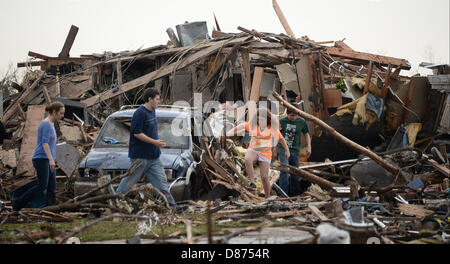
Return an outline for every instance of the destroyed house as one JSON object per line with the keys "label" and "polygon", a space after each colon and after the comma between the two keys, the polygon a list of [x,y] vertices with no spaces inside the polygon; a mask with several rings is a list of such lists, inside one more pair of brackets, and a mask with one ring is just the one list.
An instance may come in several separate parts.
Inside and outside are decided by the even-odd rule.
{"label": "destroyed house", "polygon": [[[140,181],[128,195],[114,194],[113,185],[132,171],[133,167],[108,170],[95,165],[102,163],[128,162],[126,143],[132,109],[143,102],[141,96],[144,89],[152,87],[161,91],[162,104],[172,113],[198,111],[172,105],[183,100],[196,107],[194,94],[202,94],[202,108],[208,108],[207,101],[218,101],[219,111],[211,115],[208,111],[198,118],[212,123],[213,136],[200,134],[189,148],[186,158],[192,157],[192,164],[168,162],[179,167],[165,168],[165,174],[177,184],[189,200],[180,202],[190,215],[206,215],[208,228],[208,243],[213,243],[211,224],[224,222],[257,223],[257,227],[246,228],[245,232],[265,228],[273,223],[295,223],[295,228],[288,231],[289,237],[297,242],[294,231],[303,229],[316,236],[301,243],[319,243],[331,243],[326,230],[334,227],[317,224],[329,221],[348,233],[340,243],[363,243],[380,236],[384,243],[398,243],[433,236],[427,243],[448,242],[448,209],[450,164],[448,157],[450,111],[448,93],[450,86],[449,65],[421,64],[434,71],[432,76],[402,76],[402,72],[411,68],[408,60],[355,51],[343,41],[314,41],[305,36],[300,38],[295,37],[277,3],[273,0],[275,10],[287,34],[274,34],[239,27],[237,33],[222,32],[217,22],[210,37],[206,22],[184,23],[166,31],[170,40],[167,44],[131,51],[111,52],[71,57],[70,50],[79,29],[73,25],[59,56],[53,57],[29,51],[30,60],[17,65],[28,70],[21,84],[11,83],[17,94],[1,95],[0,152],[0,213],[3,223],[47,221],[73,221],[73,217],[105,216],[104,220],[118,217],[117,212],[124,218],[148,220],[151,215],[170,223],[186,224],[187,244],[192,242],[192,226],[206,225],[201,221],[186,221],[187,216],[164,205],[156,189]],[[272,197],[265,199],[259,170],[255,170],[256,184],[250,185],[245,157],[247,148],[245,137],[223,137],[223,127],[232,127],[245,119],[245,108],[228,102],[280,103],[280,110],[275,112],[281,119],[287,107],[306,119],[312,139],[312,155],[308,160],[303,152],[300,156],[301,164],[296,167],[273,160],[268,174]],[[65,117],[57,125],[58,140],[56,161],[57,199],[61,204],[11,213],[13,196],[36,182],[35,172],[31,160],[35,148],[37,127],[45,115],[44,105],[54,101],[63,102],[66,108]],[[277,184],[282,172],[289,173],[291,178],[313,184],[298,193],[285,192]],[[111,154],[95,153],[94,168],[83,168],[82,159],[95,149],[94,142],[111,145]],[[109,132],[105,142],[104,131],[109,131],[107,119],[127,115],[121,122],[122,132]],[[191,188],[183,186],[184,177],[178,177],[180,167],[192,173],[194,167],[197,176],[189,179]],[[76,228],[71,235],[58,239],[60,244],[84,229]],[[225,242],[243,232],[238,230],[218,241]],[[86,176],[86,182],[79,181],[82,175]],[[169,236],[179,237],[181,233],[176,232]],[[123,154],[115,150],[122,147]]]}
{"label": "destroyed house", "polygon": [[[78,101],[87,107],[89,114],[80,118],[94,121],[98,126],[108,116],[124,105],[135,105],[141,103],[142,89],[153,87],[161,91],[163,104],[170,104],[182,100],[193,104],[194,93],[202,93],[202,101],[237,102],[275,100],[272,94],[273,90],[291,102],[297,101],[299,107],[304,111],[328,122],[345,135],[372,149],[383,141],[379,136],[390,138],[399,130],[405,131],[402,125],[421,123],[421,135],[428,136],[437,131],[445,106],[446,94],[431,89],[431,85],[426,77],[405,77],[400,75],[402,70],[409,70],[411,66],[407,60],[355,51],[342,41],[316,42],[305,37],[295,38],[282,34],[265,33],[238,27],[239,33],[226,33],[214,30],[210,39],[204,21],[177,26],[178,37],[169,29],[169,43],[135,51],[87,55],[76,58],[68,57],[68,48],[74,40],[78,29],[73,25],[62,51],[58,57],[50,57],[30,51],[29,56],[38,60],[18,64],[18,66],[40,66],[42,73],[34,73],[18,98],[6,102],[3,123],[7,123],[12,116],[27,111],[26,105],[36,105],[49,101],[53,98],[62,98]],[[323,161],[326,155],[332,159],[354,158],[355,152],[341,155],[327,154],[325,150],[313,154],[313,161]],[[309,122],[309,130],[317,139],[322,135],[322,131]],[[316,144],[329,146],[330,142],[325,137]],[[71,110],[67,118],[73,119]]]}

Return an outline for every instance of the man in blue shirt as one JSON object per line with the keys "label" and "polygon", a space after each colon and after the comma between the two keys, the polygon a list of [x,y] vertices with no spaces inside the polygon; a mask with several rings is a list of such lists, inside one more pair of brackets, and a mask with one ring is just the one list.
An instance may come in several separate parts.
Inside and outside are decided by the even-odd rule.
{"label": "man in blue shirt", "polygon": [[144,174],[149,182],[166,196],[170,205],[175,207],[176,203],[169,190],[167,180],[163,166],[160,160],[161,151],[160,149],[166,146],[165,142],[158,137],[158,122],[155,114],[155,110],[158,106],[160,102],[160,93],[154,89],[149,89],[144,92],[143,98],[147,102],[138,108],[134,114],[132,119],[130,133],[129,156],[132,162],[132,166],[137,166],[133,174],[123,179],[116,192],[124,194],[131,190],[131,186],[135,185]]}

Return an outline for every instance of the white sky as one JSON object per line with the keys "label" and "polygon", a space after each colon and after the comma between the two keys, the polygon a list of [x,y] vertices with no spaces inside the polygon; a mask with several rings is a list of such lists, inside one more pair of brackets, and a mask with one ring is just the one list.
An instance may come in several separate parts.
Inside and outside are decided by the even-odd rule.
{"label": "white sky", "polygon": [[[0,0],[0,30],[2,38],[0,42],[0,77],[6,72],[9,64],[26,61],[29,50],[50,56],[57,56],[61,50],[71,25],[77,25],[80,29],[70,53],[73,57],[107,51],[119,52],[125,50],[133,50],[167,43],[168,39],[166,29],[185,22],[206,21],[211,32],[214,25],[214,11],[223,32],[238,32],[238,26],[265,32],[278,33],[285,33],[272,7],[272,0],[175,0],[157,1],[129,0],[125,1],[111,0]],[[355,50],[406,59],[410,61],[413,69],[409,72],[402,71],[403,76],[417,73],[420,62],[450,63],[449,47],[449,35],[450,13],[449,0],[307,0],[277,0],[281,7],[296,36],[300,37],[305,35],[316,41],[343,40]],[[430,75],[431,71],[420,68],[420,73]]]}

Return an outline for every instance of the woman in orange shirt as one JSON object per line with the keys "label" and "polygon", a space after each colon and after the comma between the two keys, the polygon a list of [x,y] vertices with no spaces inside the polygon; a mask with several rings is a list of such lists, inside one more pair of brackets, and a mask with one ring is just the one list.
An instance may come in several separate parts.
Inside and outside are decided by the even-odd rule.
{"label": "woman in orange shirt", "polygon": [[251,136],[250,144],[245,156],[246,170],[252,186],[255,187],[254,170],[253,166],[255,162],[259,162],[260,174],[266,199],[270,197],[270,183],[268,175],[272,158],[272,148],[276,147],[279,141],[285,150],[285,155],[288,160],[290,156],[289,149],[279,129],[279,123],[269,110],[260,108],[251,118],[249,122],[237,126],[225,134],[229,137],[243,134],[244,130],[250,132]]}

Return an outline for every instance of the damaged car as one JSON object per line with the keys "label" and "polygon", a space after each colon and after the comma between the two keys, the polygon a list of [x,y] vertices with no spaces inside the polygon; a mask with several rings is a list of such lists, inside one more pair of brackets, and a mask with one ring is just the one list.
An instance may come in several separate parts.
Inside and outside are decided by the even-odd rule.
{"label": "damaged car", "polygon": [[[156,116],[158,120],[158,134],[160,139],[166,142],[166,147],[162,149],[160,158],[166,174],[170,191],[176,201],[193,200],[199,199],[208,193],[209,185],[202,172],[201,167],[197,166],[201,161],[201,153],[195,150],[195,146],[202,146],[200,126],[195,125],[202,121],[202,116],[193,109],[173,106],[160,106],[156,111]],[[108,175],[112,178],[125,174],[131,165],[131,161],[128,156],[128,145],[130,134],[131,120],[138,106],[124,106],[117,112],[109,116],[102,127],[95,142],[87,155],[80,164],[78,177],[74,188],[75,196],[84,193],[96,187],[99,176]]]}

